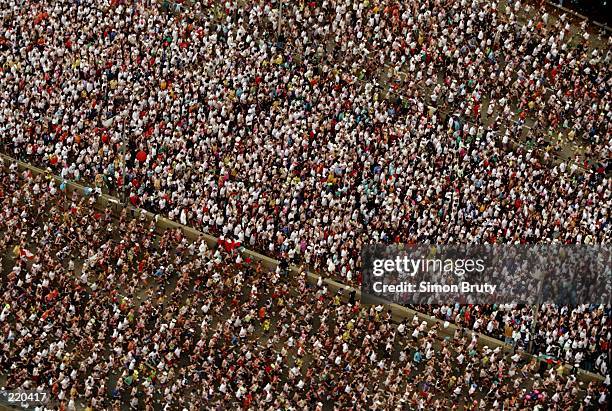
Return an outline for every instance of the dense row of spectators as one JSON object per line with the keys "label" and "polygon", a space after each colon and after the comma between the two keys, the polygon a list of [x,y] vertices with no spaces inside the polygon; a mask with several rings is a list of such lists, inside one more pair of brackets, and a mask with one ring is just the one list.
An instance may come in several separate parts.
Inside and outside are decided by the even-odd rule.
{"label": "dense row of spectators", "polygon": [[[507,5],[478,0],[418,1],[284,1],[280,20],[276,2],[199,1],[177,14],[161,12],[154,1],[11,0],[0,6],[0,138],[2,150],[62,176],[126,196],[135,205],[288,261],[301,262],[315,270],[353,285],[360,284],[360,250],[367,243],[607,243],[610,238],[610,80],[610,39],[594,43],[586,30],[574,39],[569,22],[517,1]],[[549,307],[544,310],[557,322],[541,324],[532,337],[528,321],[515,321],[513,309],[483,308],[467,325],[485,330],[494,315],[493,335],[510,326],[514,343],[535,338],[541,351],[601,371],[595,362],[610,349],[610,307]],[[449,316],[454,320],[467,310],[460,307]],[[529,308],[519,308],[519,317],[533,315]],[[517,21],[527,9],[527,22]]]}
{"label": "dense row of spectators", "polygon": [[605,376],[609,374],[610,352],[610,307],[599,305],[594,306],[584,305],[573,307],[544,304],[539,307],[536,328],[536,335],[532,335],[534,314],[531,307],[517,305],[433,306],[421,305],[415,308],[439,318],[462,325],[477,332],[492,336],[509,344],[527,349],[533,344],[532,349],[534,354],[561,360],[576,367],[585,369]]}
{"label": "dense row of spectators", "polygon": [[476,339],[459,327],[453,336],[443,332],[448,323],[429,326],[417,316],[396,323],[382,306],[362,307],[353,295],[330,292],[324,283],[308,284],[304,275],[289,280],[281,271],[269,271],[243,257],[237,248],[209,247],[204,240],[187,241],[180,229],[159,230],[153,222],[124,211],[115,219],[111,211],[92,208],[93,198],[66,194],[54,179],[0,163],[0,253],[5,270],[0,283],[0,371],[5,390],[27,389],[49,392],[53,409],[165,409],[199,410],[204,409],[345,409],[349,404],[356,409],[481,409],[605,409],[608,402],[606,385],[580,382],[567,366],[528,359],[517,352],[479,347]]}
{"label": "dense row of spectators", "polygon": [[[131,202],[179,221],[275,254],[300,259],[314,268],[353,282],[358,278],[360,245],[369,242],[535,242],[598,243],[610,238],[607,205],[611,191],[605,175],[609,152],[609,50],[567,46],[563,24],[549,27],[537,18],[529,25],[516,24],[513,11],[499,12],[492,4],[462,1],[412,2],[385,6],[358,2],[296,2],[283,8],[283,49],[273,47],[277,11],[264,2],[228,7],[226,19],[208,18],[203,2],[184,15],[163,14],[146,1],[81,4],[77,2],[25,2],[29,7],[3,7],[2,136],[4,149],[20,158],[47,166],[68,179],[83,179],[122,192],[124,182]],[[598,161],[593,172],[581,173],[582,163],[547,164],[536,152],[512,148],[511,142],[519,138],[526,112],[534,119],[533,133],[566,131],[589,146],[589,159]],[[398,101],[381,99],[375,85],[380,64],[388,62],[411,73],[401,92],[411,98]],[[458,115],[435,113],[422,101],[420,85],[435,84],[436,91]],[[480,111],[486,100],[493,111],[484,125]],[[128,139],[126,176],[122,166],[123,138]],[[337,46],[327,55],[329,42]]]}

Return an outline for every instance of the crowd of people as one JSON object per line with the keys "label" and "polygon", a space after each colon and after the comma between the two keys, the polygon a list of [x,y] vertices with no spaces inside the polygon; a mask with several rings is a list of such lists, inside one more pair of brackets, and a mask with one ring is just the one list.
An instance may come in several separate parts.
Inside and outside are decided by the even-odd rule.
{"label": "crowd of people", "polygon": [[[185,1],[179,13],[170,13],[153,0],[10,0],[0,5],[0,147],[8,154],[64,177],[125,197],[131,204],[278,258],[299,264],[352,285],[360,284],[361,247],[369,243],[601,244],[610,241],[610,39],[596,40],[583,26],[577,37],[566,16],[553,16],[524,2],[494,2],[478,0],[389,1],[325,0],[280,2],[254,1]],[[610,351],[610,306],[542,307],[535,334],[531,336],[531,307],[421,307],[441,317],[496,335],[525,347],[532,338],[538,351],[607,375]],[[174,250],[162,249],[150,262],[165,261],[159,275],[182,267],[169,261]],[[72,227],[80,236],[88,229]]]}
{"label": "crowd of people", "polygon": [[[610,351],[610,308],[602,305],[592,306],[584,304],[574,307],[562,306],[551,304],[542,304],[539,308],[537,324],[533,324],[534,314],[531,307],[512,304],[514,305],[432,306],[420,305],[414,308],[439,318],[462,325],[477,332],[492,336],[513,346],[517,346],[526,350],[533,344],[532,353],[560,360],[577,368],[581,368],[605,376],[609,375]],[[535,330],[535,335],[531,333]]]}
{"label": "crowd of people", "polygon": [[[520,4],[501,12],[489,2],[447,1],[390,3],[341,1],[293,2],[282,9],[282,48],[274,47],[278,12],[266,2],[226,3],[226,18],[208,18],[206,1],[179,15],[164,13],[148,1],[43,2],[27,1],[3,8],[1,132],[3,149],[23,160],[48,167],[68,180],[81,180],[124,193],[133,204],[191,226],[232,239],[275,255],[298,260],[351,283],[359,282],[360,247],[367,242],[441,243],[465,242],[526,243],[554,241],[593,244],[609,240],[608,205],[611,191],[606,174],[610,150],[609,71],[610,50],[568,45],[562,21],[549,28],[538,15],[529,25],[517,24],[514,11]],[[514,146],[528,117],[532,122],[532,140],[579,139],[588,149],[587,161],[550,163],[554,146],[532,150]],[[388,63],[411,74],[401,90],[406,99],[383,99],[376,85],[381,64]],[[425,103],[421,86],[431,85],[437,104],[451,109],[436,111]],[[493,113],[483,119],[483,104]]]}
{"label": "crowd of people", "polygon": [[561,363],[551,365],[523,356],[520,350],[490,349],[460,326],[452,335],[442,332],[449,323],[430,324],[417,317],[392,322],[391,313],[381,306],[361,306],[353,295],[343,295],[343,291],[331,292],[323,282],[309,283],[303,271],[297,278],[288,278],[282,270],[269,270],[242,255],[240,249],[212,245],[201,239],[189,242],[180,229],[161,230],[155,221],[124,209],[118,216],[110,209],[94,207],[95,195],[68,194],[54,178],[1,162],[0,167],[0,253],[5,272],[0,283],[0,364],[2,388],[47,391],[52,399],[45,407],[62,410],[131,409],[317,409],[345,409],[349,403],[354,409],[568,409],[606,409],[608,402],[606,384],[580,381],[575,373]]}

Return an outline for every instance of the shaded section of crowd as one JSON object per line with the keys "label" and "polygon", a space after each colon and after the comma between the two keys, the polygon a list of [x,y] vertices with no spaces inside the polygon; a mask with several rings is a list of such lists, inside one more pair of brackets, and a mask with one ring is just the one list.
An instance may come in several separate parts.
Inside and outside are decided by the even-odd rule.
{"label": "shaded section of crowd", "polygon": [[304,273],[290,280],[281,269],[271,272],[244,258],[236,247],[210,249],[203,239],[189,243],[178,229],[157,233],[155,222],[123,213],[115,220],[110,210],[93,209],[94,198],[66,194],[51,176],[33,176],[29,170],[19,171],[15,163],[0,166],[0,254],[5,272],[0,283],[0,367],[8,389],[38,389],[50,392],[58,409],[178,409],[265,409],[292,408],[320,410],[324,408],[387,409],[406,407],[413,409],[548,409],[607,409],[606,385],[580,383],[562,364],[548,367],[546,362],[525,361],[519,353],[479,347],[475,337],[469,339],[460,328],[451,339],[438,337],[439,323],[430,327],[416,316],[397,325],[382,307],[363,307],[354,298],[330,293],[323,283],[308,285]]}

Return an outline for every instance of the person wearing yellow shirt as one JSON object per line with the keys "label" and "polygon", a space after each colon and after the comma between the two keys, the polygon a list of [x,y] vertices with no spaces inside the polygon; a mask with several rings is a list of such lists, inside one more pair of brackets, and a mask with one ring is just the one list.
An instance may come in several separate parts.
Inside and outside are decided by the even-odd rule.
{"label": "person wearing yellow shirt", "polygon": [[557,367],[556,371],[558,375],[559,376],[563,376],[564,372],[565,372],[565,368],[563,364],[562,363]]}

